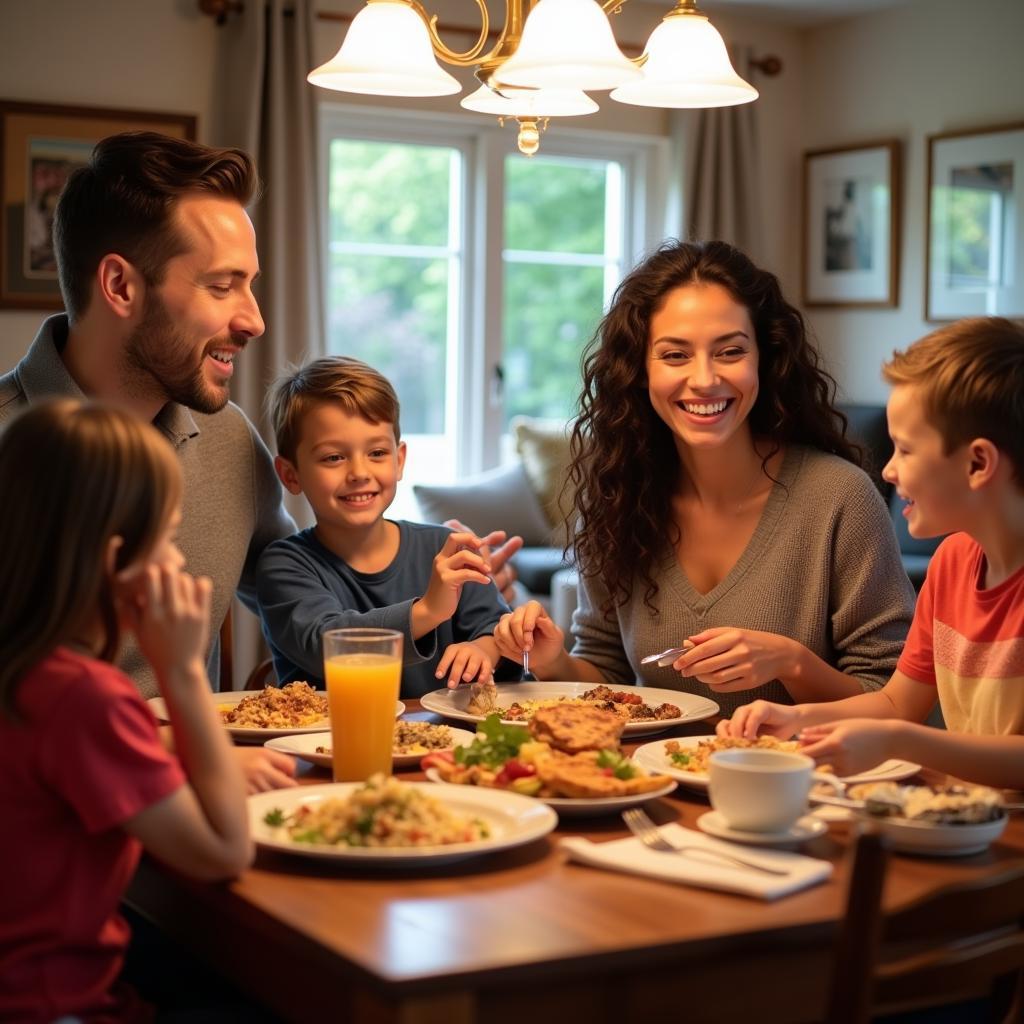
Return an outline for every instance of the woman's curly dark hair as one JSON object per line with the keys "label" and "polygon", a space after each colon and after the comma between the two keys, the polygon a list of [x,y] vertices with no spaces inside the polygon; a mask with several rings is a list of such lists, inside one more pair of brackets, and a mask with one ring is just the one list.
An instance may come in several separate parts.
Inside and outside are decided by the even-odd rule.
{"label": "woman's curly dark hair", "polygon": [[646,368],[650,320],[671,290],[694,283],[714,283],[723,287],[749,311],[759,351],[759,393],[749,416],[752,434],[772,442],[773,452],[786,443],[805,444],[861,465],[861,450],[845,438],[846,419],[833,405],[836,382],[819,364],[819,355],[808,338],[802,314],[784,300],[776,276],[759,268],[741,251],[723,241],[683,242],[673,240],[665,243],[620,282],[610,308],[583,354],[583,386],[571,439],[571,460],[566,487],[573,495],[570,522],[575,522],[575,558],[586,574],[604,580],[610,596],[604,615],[630,599],[635,579],[645,584],[645,603],[656,614],[653,599],[658,589],[651,572],[656,558],[680,539],[671,512],[671,499],[679,484],[679,475],[665,470],[680,466],[671,431],[655,411],[648,396]]}

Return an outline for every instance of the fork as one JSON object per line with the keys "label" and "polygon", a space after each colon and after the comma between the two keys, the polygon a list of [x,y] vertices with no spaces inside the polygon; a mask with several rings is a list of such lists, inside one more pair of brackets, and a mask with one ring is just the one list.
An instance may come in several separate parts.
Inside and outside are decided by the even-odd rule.
{"label": "fork", "polygon": [[622,811],[622,818],[632,833],[648,848],[660,852],[677,853],[699,858],[699,855],[705,855],[741,867],[776,876],[785,877],[791,873],[787,870],[773,868],[735,856],[715,848],[700,846],[677,846],[668,842],[650,817],[641,808],[633,808]]}
{"label": "fork", "polygon": [[521,678],[522,681],[538,681],[536,676],[529,669],[529,651],[523,648],[522,655],[523,672]]}

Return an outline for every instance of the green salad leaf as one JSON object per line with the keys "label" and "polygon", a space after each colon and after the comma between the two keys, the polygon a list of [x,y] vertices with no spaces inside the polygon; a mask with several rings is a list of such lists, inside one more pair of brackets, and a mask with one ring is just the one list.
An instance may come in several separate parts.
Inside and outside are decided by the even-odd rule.
{"label": "green salad leaf", "polygon": [[285,817],[283,811],[279,808],[272,808],[264,817],[264,823],[272,827],[277,827],[282,826],[285,822]]}
{"label": "green salad leaf", "polygon": [[636,777],[636,766],[620,753],[608,750],[601,750],[598,755],[597,763],[598,767],[611,769],[613,776],[624,781]]}
{"label": "green salad leaf", "polygon": [[521,746],[531,738],[527,728],[520,726],[502,724],[499,713],[490,714],[478,727],[476,738],[467,746],[455,748],[454,757],[456,763],[469,766],[480,764],[490,767],[498,767],[517,755]]}

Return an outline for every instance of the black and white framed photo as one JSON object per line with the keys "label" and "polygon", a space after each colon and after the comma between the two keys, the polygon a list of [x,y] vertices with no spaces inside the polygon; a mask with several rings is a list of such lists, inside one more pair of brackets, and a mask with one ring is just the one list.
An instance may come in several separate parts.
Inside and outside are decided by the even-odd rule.
{"label": "black and white framed photo", "polygon": [[927,236],[927,265],[925,287],[925,318],[930,321],[946,321],[968,316],[989,315],[1024,318],[1024,122],[1009,125],[933,135],[928,137]]}
{"label": "black and white framed photo", "polygon": [[881,307],[897,305],[898,281],[899,165],[900,143],[894,139],[880,142],[808,152],[804,154],[804,232],[803,236],[804,300],[806,306],[856,307]]}

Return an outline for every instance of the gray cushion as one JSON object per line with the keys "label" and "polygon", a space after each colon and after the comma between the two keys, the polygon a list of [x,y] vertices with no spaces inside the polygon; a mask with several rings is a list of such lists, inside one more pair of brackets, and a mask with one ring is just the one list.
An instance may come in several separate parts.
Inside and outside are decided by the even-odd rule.
{"label": "gray cushion", "polygon": [[537,594],[549,594],[551,590],[551,581],[554,574],[561,569],[570,567],[571,563],[565,561],[562,556],[562,549],[554,547],[524,547],[512,559],[520,582],[531,592]]}
{"label": "gray cushion", "polygon": [[509,535],[520,535],[527,546],[546,546],[550,542],[551,530],[539,501],[532,489],[521,464],[516,463],[486,472],[451,485],[414,485],[413,490],[424,521],[438,523],[454,518],[481,534],[496,530],[504,530]]}

